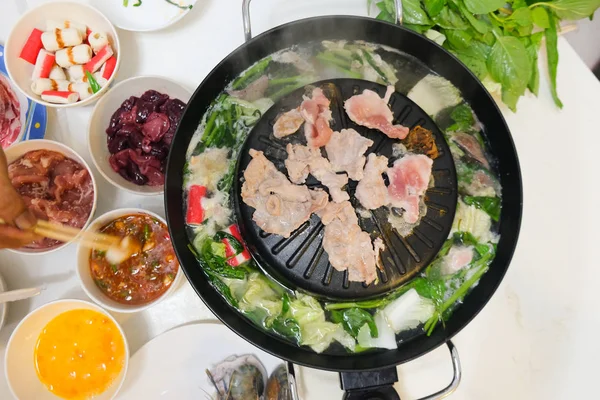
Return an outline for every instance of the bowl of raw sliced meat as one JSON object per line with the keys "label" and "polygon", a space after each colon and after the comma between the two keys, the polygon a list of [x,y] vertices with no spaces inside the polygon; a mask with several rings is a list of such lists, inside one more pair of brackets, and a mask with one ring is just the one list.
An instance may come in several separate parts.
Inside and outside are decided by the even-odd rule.
{"label": "bowl of raw sliced meat", "polygon": [[[13,186],[22,197],[29,209],[38,219],[47,220],[80,229],[85,229],[92,219],[96,207],[97,197],[96,183],[89,167],[82,157],[68,147],[60,143],[48,140],[31,140],[16,144],[7,149],[6,153],[9,177]],[[60,249],[69,243],[46,238],[41,238],[26,247],[12,251],[23,254],[43,254]]]}
{"label": "bowl of raw sliced meat", "polygon": [[120,65],[119,48],[119,40],[116,30],[109,20],[96,9],[85,4],[70,2],[50,2],[31,9],[16,22],[5,45],[5,60],[8,74],[19,90],[30,99],[46,106],[60,108],[89,104],[105,93],[114,79]]}
{"label": "bowl of raw sliced meat", "polygon": [[171,143],[190,96],[190,92],[177,83],[162,77],[146,76],[131,78],[118,83],[95,106],[88,127],[89,138],[88,143],[93,162],[101,174],[116,187],[141,195],[158,195],[164,191],[164,173]]}

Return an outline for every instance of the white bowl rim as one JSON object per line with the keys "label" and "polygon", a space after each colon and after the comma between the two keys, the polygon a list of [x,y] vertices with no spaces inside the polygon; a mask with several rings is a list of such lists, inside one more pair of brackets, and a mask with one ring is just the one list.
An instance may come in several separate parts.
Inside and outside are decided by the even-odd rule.
{"label": "white bowl rim", "polygon": [[[16,151],[21,146],[25,146],[31,143],[40,143],[41,146],[48,143],[57,146],[78,156],[77,157],[76,161],[83,165],[90,175],[94,192],[92,208],[86,222],[80,230],[85,230],[92,221],[97,207],[97,202],[98,190],[95,178],[90,167],[83,157],[72,148],[60,142],[47,139],[33,139],[16,143],[3,151],[8,152]],[[64,248],[73,242],[77,237],[69,241],[48,250],[36,251],[28,251],[20,249],[5,249],[14,253],[23,255],[32,256],[46,255]],[[44,147],[40,147],[37,149],[48,149]],[[67,154],[63,153],[63,155],[70,157]],[[33,151],[36,149],[32,149],[28,151]]]}
{"label": "white bowl rim", "polygon": [[5,62],[7,72],[10,79],[18,90],[30,100],[50,108],[70,108],[88,105],[97,100],[107,93],[120,67],[122,56],[120,52],[121,48],[118,33],[113,23],[101,12],[96,8],[87,3],[74,1],[54,1],[50,3],[48,2],[41,3],[28,10],[17,19],[8,35],[7,39],[4,44],[5,49],[5,54],[9,52],[6,51],[7,47],[12,47],[12,34],[14,29],[23,19],[37,11],[38,8],[46,6],[49,4],[75,5],[87,8],[91,11],[96,13],[105,20],[112,29],[111,36],[113,36],[113,43],[116,48],[117,55],[117,62],[114,70],[104,87],[96,93],[84,100],[78,101],[74,103],[66,104],[60,104],[48,102],[38,98],[31,96],[24,90],[21,87],[17,81],[13,76],[8,62]]}
{"label": "white bowl rim", "polygon": [[[123,375],[117,387],[113,398],[115,398],[120,391],[125,381],[127,374],[130,355],[128,340],[122,327],[108,311],[97,304],[86,300],[76,299],[59,299],[44,304],[31,311],[24,317],[19,322],[11,334],[6,346],[4,361],[4,374],[10,391],[14,398],[18,399],[8,375],[9,368],[7,355],[15,335],[24,323],[35,314],[41,311],[45,308],[62,303],[73,303],[84,304],[93,308],[97,311],[110,318],[118,329],[124,342],[125,355],[123,369]],[[73,308],[70,310],[75,310],[79,308]]]}
{"label": "white bowl rim", "polygon": [[[89,251],[89,248],[85,247],[81,244],[78,244],[76,255],[77,264],[76,269],[77,277],[82,288],[88,297],[101,307],[114,312],[123,313],[137,313],[157,304],[169,296],[178,287],[183,275],[182,266],[179,264],[177,273],[170,287],[161,295],[152,301],[144,304],[134,305],[121,304],[117,307],[107,303],[101,298],[92,294],[83,281],[80,272],[81,266],[79,261],[83,251]],[[167,226],[166,220],[159,215],[151,211],[139,208],[119,208],[107,212],[95,218],[90,224],[87,229],[94,225],[98,221],[105,219],[111,221],[125,215],[136,214],[145,214],[157,219]],[[86,266],[86,270],[89,270],[89,262]]]}
{"label": "white bowl rim", "polygon": [[157,190],[144,192],[131,189],[118,183],[106,173],[105,173],[96,160],[96,155],[92,148],[92,143],[90,139],[91,133],[91,125],[97,110],[104,106],[104,103],[109,101],[110,92],[119,87],[124,86],[138,80],[152,79],[156,79],[164,81],[179,87],[190,95],[190,99],[193,93],[178,82],[166,77],[157,75],[142,75],[128,78],[117,83],[113,86],[106,96],[104,96],[98,100],[93,109],[87,124],[88,148],[93,164],[102,176],[115,187],[137,195],[146,196],[155,196],[164,194],[164,184],[160,186],[156,186]]}

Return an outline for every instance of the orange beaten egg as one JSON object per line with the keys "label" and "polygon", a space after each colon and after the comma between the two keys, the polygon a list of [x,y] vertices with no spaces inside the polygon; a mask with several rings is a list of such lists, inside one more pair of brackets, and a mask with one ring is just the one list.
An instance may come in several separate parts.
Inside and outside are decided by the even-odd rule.
{"label": "orange beaten egg", "polygon": [[39,337],[35,348],[34,359],[37,374],[42,383],[54,394],[65,399],[87,399],[99,394],[108,389],[121,372],[124,366],[125,356],[125,344],[119,328],[110,318],[99,312],[86,309],[78,309],[65,312],[57,316],[46,325]]}

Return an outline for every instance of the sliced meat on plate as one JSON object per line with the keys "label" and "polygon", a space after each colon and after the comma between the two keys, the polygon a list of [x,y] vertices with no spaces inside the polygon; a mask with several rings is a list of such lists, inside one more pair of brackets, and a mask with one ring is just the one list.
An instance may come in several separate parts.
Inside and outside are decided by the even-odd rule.
{"label": "sliced meat on plate", "polygon": [[335,174],[329,161],[321,155],[321,149],[297,144],[288,144],[286,148],[288,155],[285,164],[291,181],[295,183],[304,183],[309,173],[313,175],[318,180],[329,189],[329,192],[334,202],[341,202],[349,199],[348,193],[342,189],[348,182],[348,178],[346,174]]}
{"label": "sliced meat on plate", "polygon": [[263,231],[280,235],[284,237],[289,237],[291,233],[309,219],[312,213],[322,209],[328,204],[328,194],[322,190],[309,190],[305,185],[293,185],[283,173],[279,172],[273,164],[266,158],[262,152],[251,149],[249,153],[253,158],[244,172],[245,181],[242,187],[242,198],[245,203],[256,209],[252,218]]}
{"label": "sliced meat on plate", "polygon": [[351,120],[360,125],[373,129],[379,130],[391,138],[403,139],[409,134],[409,129],[401,125],[395,125],[392,123],[394,116],[387,103],[394,91],[394,86],[389,86],[383,100],[376,92],[366,89],[361,95],[356,95],[346,100],[344,106],[347,113]]}
{"label": "sliced meat on plate", "polygon": [[477,138],[472,135],[464,133],[453,133],[451,136],[451,140],[452,140],[465,151],[467,152],[469,156],[478,162],[489,170],[490,166],[485,156],[482,148]]}
{"label": "sliced meat on plate", "polygon": [[384,156],[378,156],[372,152],[368,157],[364,172],[364,177],[358,184],[356,190],[355,195],[364,208],[371,210],[376,209],[385,205],[388,204],[388,190],[383,179],[382,174],[387,171],[388,158]]}
{"label": "sliced meat on plate", "polygon": [[273,129],[273,133],[276,138],[282,138],[287,136],[293,134],[298,131],[300,127],[304,122],[304,118],[299,110],[300,109],[293,109],[286,112],[279,116],[274,125]]}
{"label": "sliced meat on plate", "polygon": [[340,132],[334,132],[329,142],[326,146],[326,152],[334,171],[339,172],[347,172],[349,178],[358,181],[363,178],[363,170],[366,158],[364,154],[369,147],[373,145],[373,141],[362,136],[355,129],[344,129]]}
{"label": "sliced meat on plate", "polygon": [[348,281],[364,282],[369,284],[376,279],[376,256],[370,236],[360,228],[356,214],[350,202],[346,201],[341,203],[329,203],[320,214],[322,222],[326,225],[323,241],[323,248],[328,253],[329,261],[334,268],[339,271],[348,271]]}
{"label": "sliced meat on plate", "polygon": [[6,148],[12,144],[17,138],[22,128],[20,103],[9,82],[1,73],[0,75],[0,145],[2,148]]}
{"label": "sliced meat on plate", "polygon": [[308,145],[315,147],[321,147],[326,145],[329,141],[333,132],[330,126],[330,122],[333,117],[329,108],[330,104],[330,100],[326,97],[321,88],[314,88],[311,97],[304,96],[304,100],[300,107],[300,111],[306,123],[304,129]]}
{"label": "sliced meat on plate", "polygon": [[430,179],[433,162],[429,157],[422,155],[407,155],[395,161],[393,167],[388,169],[387,174],[389,179],[388,194],[391,207],[401,208],[405,210],[403,217],[406,222],[411,223],[416,223],[419,218],[419,206],[420,198],[427,190]]}

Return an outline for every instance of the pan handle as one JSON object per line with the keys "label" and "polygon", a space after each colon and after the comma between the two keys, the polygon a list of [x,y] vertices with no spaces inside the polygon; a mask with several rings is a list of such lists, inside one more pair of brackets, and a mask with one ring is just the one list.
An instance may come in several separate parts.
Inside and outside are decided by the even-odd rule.
{"label": "pan handle", "polygon": [[[250,6],[251,0],[243,0],[242,5],[243,25],[245,40],[246,42],[252,39],[251,24],[250,10]],[[395,20],[396,24],[402,24],[403,20],[403,15],[402,0],[394,0],[395,12]]]}
{"label": "pan handle", "polygon": [[[395,400],[400,400],[398,393],[394,390],[393,385],[398,379],[396,367],[383,370],[362,372],[341,373],[340,377],[342,389],[346,391],[343,400],[367,400],[372,399]],[[451,341],[446,342],[449,349],[453,366],[453,378],[450,384],[445,388],[431,395],[424,397],[418,400],[441,400],[452,394],[459,386],[462,376],[462,372],[459,355],[457,349]]]}

